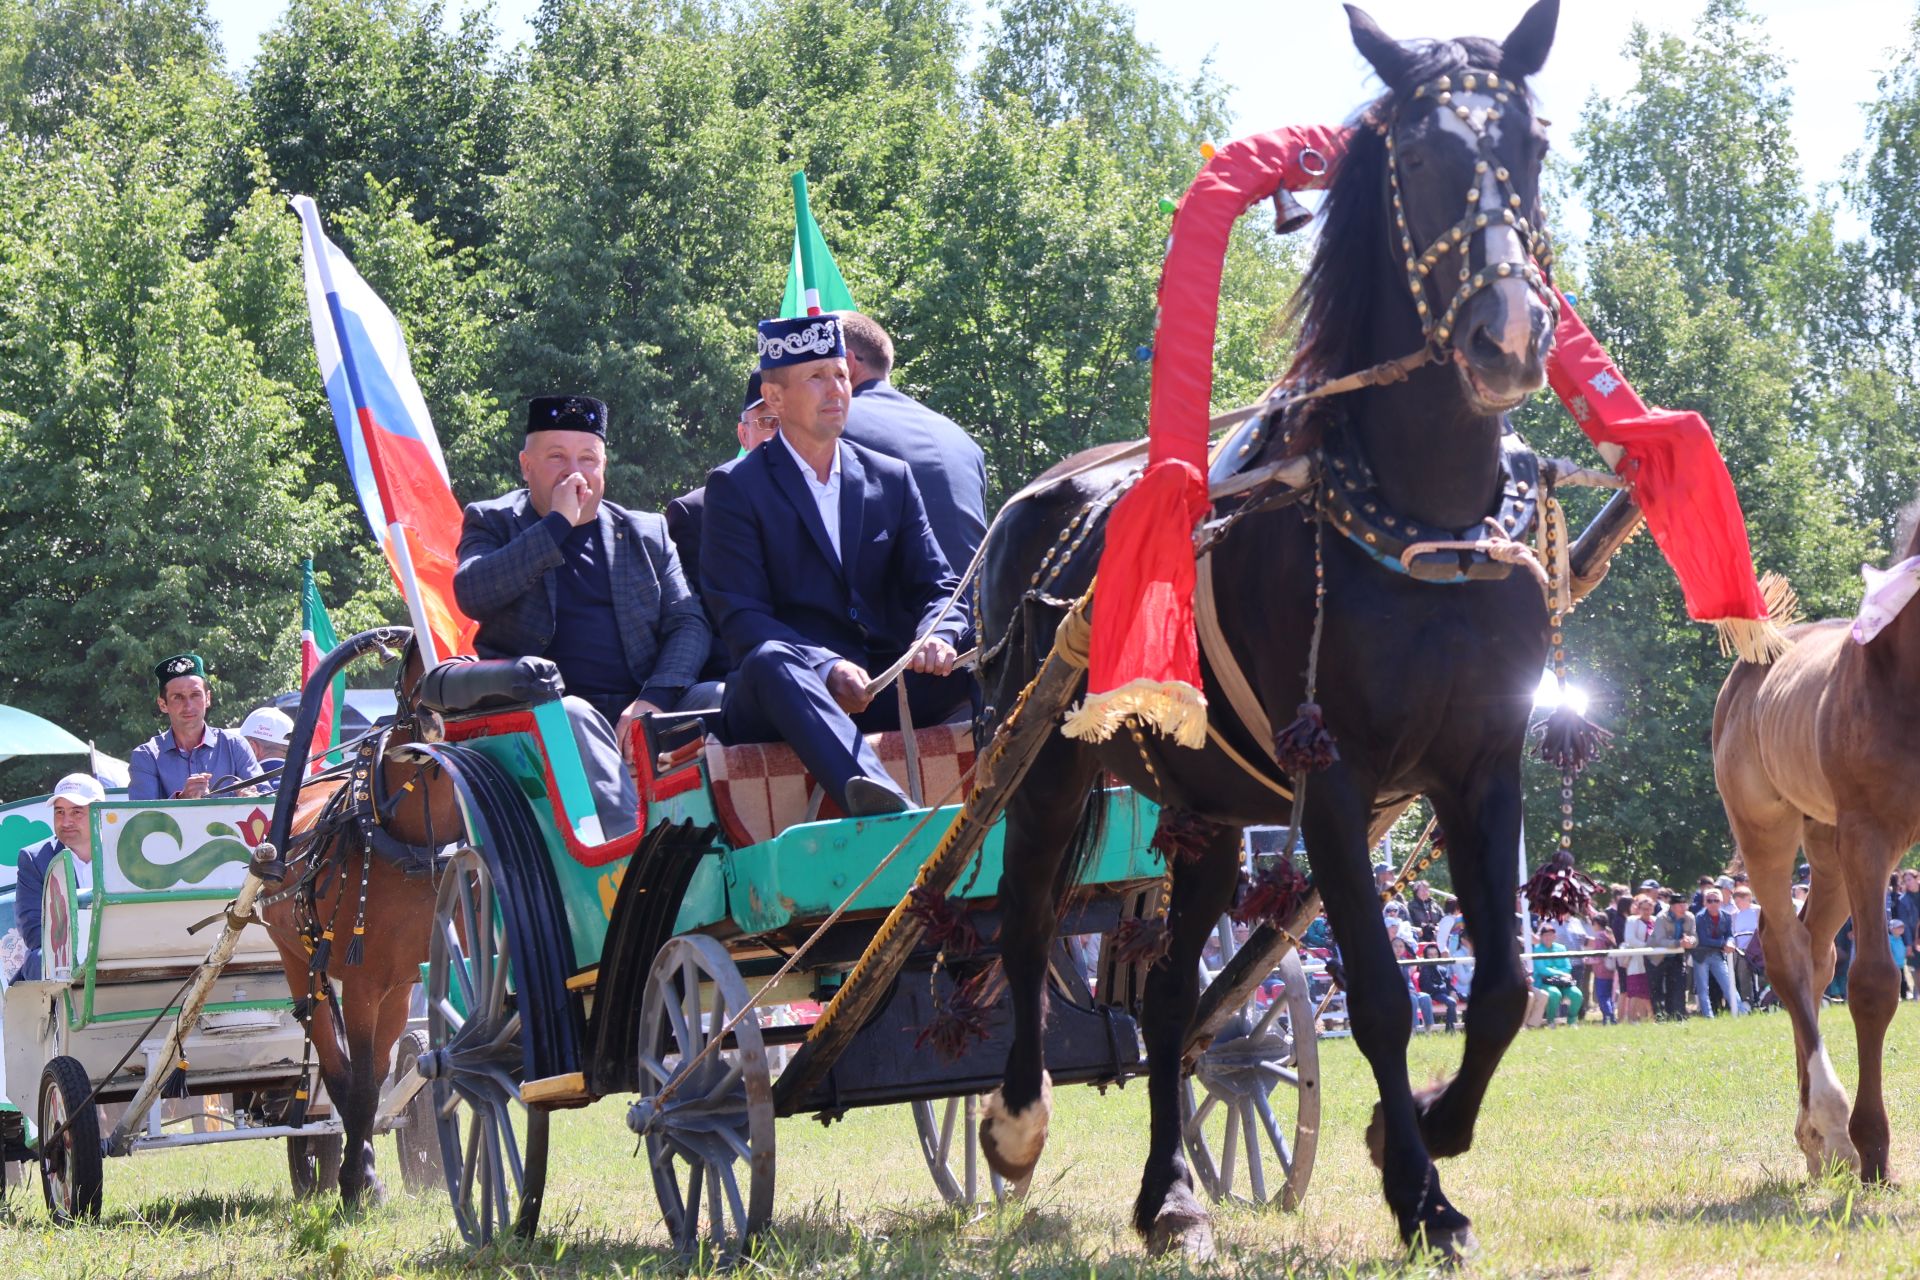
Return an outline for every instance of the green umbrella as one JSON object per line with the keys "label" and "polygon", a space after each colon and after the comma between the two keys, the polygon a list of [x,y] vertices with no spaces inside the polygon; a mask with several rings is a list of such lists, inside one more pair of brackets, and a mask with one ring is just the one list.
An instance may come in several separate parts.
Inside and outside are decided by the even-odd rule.
{"label": "green umbrella", "polygon": [[88,744],[50,721],[26,711],[10,706],[0,705],[0,763],[19,756],[88,754],[90,749]]}

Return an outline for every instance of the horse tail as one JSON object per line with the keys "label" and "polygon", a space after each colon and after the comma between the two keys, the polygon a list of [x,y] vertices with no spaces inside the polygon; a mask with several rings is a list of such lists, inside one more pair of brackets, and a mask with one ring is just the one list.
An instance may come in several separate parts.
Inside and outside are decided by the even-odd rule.
{"label": "horse tail", "polygon": [[1071,890],[1082,882],[1095,853],[1103,846],[1108,814],[1108,796],[1103,772],[1098,774],[1085,795],[1081,815],[1070,839],[1066,854],[1061,860],[1059,877],[1055,885],[1055,901],[1065,910]]}

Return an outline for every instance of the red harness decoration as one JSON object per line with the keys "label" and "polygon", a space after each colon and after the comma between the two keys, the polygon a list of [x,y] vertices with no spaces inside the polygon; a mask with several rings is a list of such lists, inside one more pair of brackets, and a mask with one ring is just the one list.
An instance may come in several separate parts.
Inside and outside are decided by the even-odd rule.
{"label": "red harness decoration", "polygon": [[[1233,222],[1248,209],[1278,190],[1324,189],[1344,148],[1345,128],[1307,125],[1259,134],[1222,145],[1205,162],[1175,212],[1159,289],[1150,397],[1148,464],[1141,478],[1113,507],[1095,593],[1087,697],[1067,718],[1064,730],[1071,737],[1102,742],[1131,720],[1141,722],[1186,747],[1205,743],[1206,716],[1193,607],[1195,568],[1192,533],[1209,512],[1206,476],[1216,323],[1224,258]],[[1787,647],[1753,572],[1743,513],[1725,465],[1700,414],[1646,407],[1567,303],[1547,362],[1550,384],[1579,424],[1630,485],[1660,549],[1679,578],[1690,617],[1715,625],[1725,646],[1751,661],[1768,662]],[[1302,160],[1315,152],[1329,162],[1317,173]]]}
{"label": "red harness decoration", "polygon": [[[1215,332],[1224,258],[1233,223],[1243,212],[1276,191],[1324,187],[1344,139],[1344,129],[1304,126],[1256,135],[1223,145],[1205,162],[1176,211],[1159,289],[1150,397],[1148,465],[1137,483],[1116,502],[1109,520],[1094,602],[1087,697],[1068,717],[1064,730],[1070,737],[1103,741],[1130,720],[1142,721],[1185,747],[1200,748],[1205,742],[1206,717],[1193,608],[1196,566],[1191,533],[1209,511],[1206,478]],[[1301,160],[1311,150],[1327,160],[1315,174]]]}
{"label": "red harness decoration", "polygon": [[1654,540],[1679,579],[1689,618],[1714,625],[1724,650],[1754,663],[1770,663],[1790,646],[1772,616],[1768,600],[1752,569],[1751,549],[1737,492],[1707,422],[1698,412],[1647,408],[1563,295],[1563,307],[1547,369],[1550,385],[1574,419],[1631,488]]}

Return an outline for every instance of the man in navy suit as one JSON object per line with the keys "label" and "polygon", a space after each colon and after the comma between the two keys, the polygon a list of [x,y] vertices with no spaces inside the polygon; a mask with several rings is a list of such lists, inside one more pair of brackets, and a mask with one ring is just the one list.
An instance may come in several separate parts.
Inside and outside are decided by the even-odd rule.
{"label": "man in navy suit", "polygon": [[968,681],[953,672],[956,642],[968,623],[963,605],[950,601],[959,583],[935,540],[915,478],[904,463],[842,440],[851,390],[838,318],[821,316],[760,323],[760,365],[768,408],[780,419],[779,433],[733,465],[708,476],[702,546],[702,588],[735,662],[723,703],[726,734],[734,741],[786,740],[850,816],[897,812],[910,805],[861,734],[899,727],[896,697],[875,698],[866,691],[873,673],[912,653],[906,686],[915,723],[934,724],[969,701]]}
{"label": "man in navy suit", "polygon": [[841,318],[853,395],[843,438],[849,442],[907,463],[921,492],[933,532],[950,566],[962,573],[970,564],[987,530],[985,464],[983,451],[956,423],[894,388],[889,381],[894,359],[893,340],[877,322],[861,313],[842,313]]}

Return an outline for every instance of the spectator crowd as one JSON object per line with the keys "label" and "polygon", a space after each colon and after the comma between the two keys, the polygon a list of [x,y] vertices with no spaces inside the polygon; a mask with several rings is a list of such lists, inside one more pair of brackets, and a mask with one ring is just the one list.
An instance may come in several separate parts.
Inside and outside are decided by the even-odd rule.
{"label": "spectator crowd", "polygon": [[[1527,915],[1526,971],[1531,989],[1527,1026],[1549,1028],[1593,1021],[1611,1023],[1742,1015],[1775,1006],[1759,939],[1760,911],[1744,872],[1700,877],[1692,891],[1664,886],[1655,880],[1610,885],[1585,914]],[[1385,924],[1406,974],[1417,1031],[1456,1030],[1468,1003],[1474,964],[1473,948],[1454,899],[1422,879],[1399,892],[1391,866],[1375,865]],[[1902,975],[1903,998],[1920,1000],[1920,949],[1909,944],[1920,930],[1920,870],[1904,870],[1892,877],[1886,899],[1891,948]],[[1851,920],[1836,939],[1836,970],[1825,998],[1843,1002],[1853,950]],[[1333,961],[1338,955],[1324,913],[1308,928],[1304,941],[1309,954]],[[1797,908],[1808,892],[1809,869],[1803,865],[1791,892]]]}

